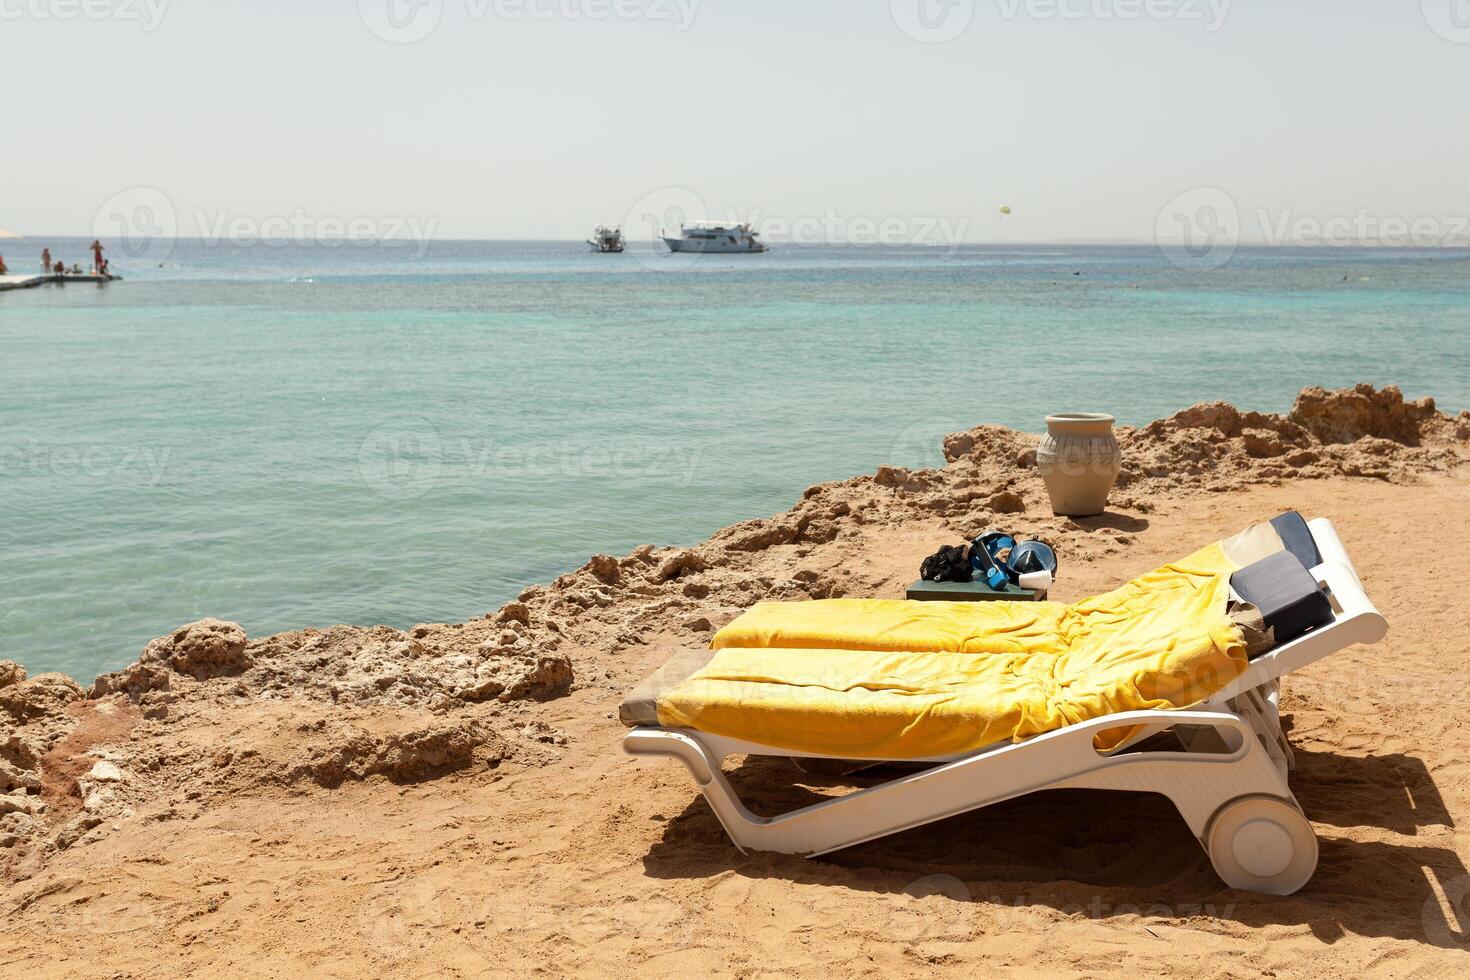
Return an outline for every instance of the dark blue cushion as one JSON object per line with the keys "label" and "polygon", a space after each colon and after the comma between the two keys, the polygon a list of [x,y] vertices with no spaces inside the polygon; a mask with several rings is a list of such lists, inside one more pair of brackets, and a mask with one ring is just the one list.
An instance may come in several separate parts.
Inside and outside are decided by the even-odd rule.
{"label": "dark blue cushion", "polygon": [[1287,550],[1297,558],[1305,568],[1309,569],[1321,564],[1322,560],[1306,521],[1298,512],[1289,511],[1270,521]]}
{"label": "dark blue cushion", "polygon": [[1287,643],[1316,628],[1329,624],[1335,620],[1329,597],[1297,556],[1288,551],[1281,551],[1236,572],[1231,577],[1231,586],[1241,598],[1257,607],[1277,644]]}

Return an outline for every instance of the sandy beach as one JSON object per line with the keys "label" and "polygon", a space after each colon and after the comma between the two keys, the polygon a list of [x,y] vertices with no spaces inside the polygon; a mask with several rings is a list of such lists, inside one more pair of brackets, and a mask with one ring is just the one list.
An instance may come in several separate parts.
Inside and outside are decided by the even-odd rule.
{"label": "sandy beach", "polygon": [[[10,976],[178,976],[206,968],[250,975],[501,975],[780,976],[819,971],[849,974],[1100,974],[1447,976],[1470,969],[1469,707],[1464,697],[1470,550],[1462,530],[1470,507],[1470,420],[1365,387],[1304,392],[1288,415],[1260,415],[1213,403],[1120,434],[1126,469],[1102,518],[1053,517],[1034,462],[1037,437],[987,425],[946,438],[944,469],[897,469],[810,488],[789,512],[727,528],[692,549],[645,546],[623,557],[601,556],[476,621],[411,628],[337,627],[256,638],[217,620],[181,627],[87,690],[58,674],[33,677],[0,662],[0,968]],[[680,766],[630,760],[619,751],[621,695],[678,650],[707,644],[713,632],[757,600],[902,595],[924,555],[963,536],[999,525],[1055,541],[1063,566],[1052,599],[1083,598],[1288,508],[1334,520],[1391,632],[1382,645],[1344,650],[1285,682],[1282,719],[1298,759],[1291,783],[1320,839],[1320,866],[1308,887],[1286,899],[1228,890],[1166,799],[1095,792],[1040,793],[815,860],[736,851]],[[772,814],[864,783],[803,774],[782,759],[737,764],[730,777],[757,810]]]}

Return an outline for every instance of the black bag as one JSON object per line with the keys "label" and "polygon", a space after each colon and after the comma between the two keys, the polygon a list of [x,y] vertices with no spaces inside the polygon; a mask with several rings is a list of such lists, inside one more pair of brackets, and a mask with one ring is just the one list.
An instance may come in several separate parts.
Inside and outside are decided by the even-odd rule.
{"label": "black bag", "polygon": [[968,550],[965,546],[945,546],[924,560],[921,566],[921,578],[926,581],[939,582],[970,582],[971,578]]}

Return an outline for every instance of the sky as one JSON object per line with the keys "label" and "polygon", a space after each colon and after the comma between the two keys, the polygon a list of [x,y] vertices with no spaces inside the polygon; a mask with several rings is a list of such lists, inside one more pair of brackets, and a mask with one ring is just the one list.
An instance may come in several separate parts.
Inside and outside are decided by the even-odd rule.
{"label": "sky", "polygon": [[594,225],[737,216],[801,240],[870,236],[975,241],[1155,240],[1181,220],[1237,220],[1242,240],[1297,238],[1316,220],[1380,230],[1384,222],[1416,222],[1449,241],[1469,209],[1470,0],[719,0],[0,0],[0,228],[33,235],[90,235],[139,213],[174,225],[178,235],[388,233],[393,225],[442,238],[582,239]]}

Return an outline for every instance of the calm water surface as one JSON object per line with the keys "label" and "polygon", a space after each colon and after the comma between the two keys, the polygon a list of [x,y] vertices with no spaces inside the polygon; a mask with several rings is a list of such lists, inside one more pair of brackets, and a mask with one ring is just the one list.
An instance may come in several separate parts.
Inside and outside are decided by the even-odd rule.
{"label": "calm water surface", "polygon": [[[642,542],[693,543],[725,524],[789,507],[807,485],[871,470],[881,463],[938,464],[940,435],[986,421],[1039,431],[1048,410],[1107,410],[1134,424],[1209,398],[1281,412],[1305,384],[1394,383],[1456,411],[1470,406],[1470,255],[1406,250],[1241,250],[1224,270],[1186,274],[1145,247],[782,247],[762,256],[684,258],[592,255],[576,243],[435,243],[422,255],[409,248],[215,246],[187,242],[143,268],[113,256],[123,282],[0,293],[0,657],[87,679],[131,661],[148,639],[205,614],[240,621],[251,634],[337,622],[409,624],[473,617],[601,552],[621,553]],[[5,243],[11,269],[29,268],[17,248],[49,244],[65,261],[83,260],[82,241]]]}

